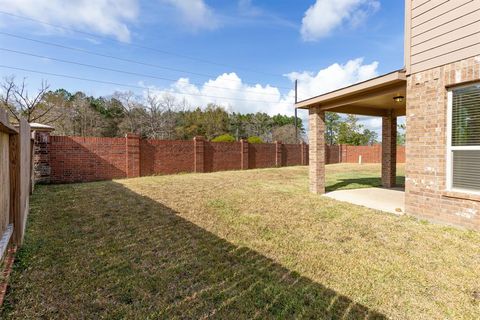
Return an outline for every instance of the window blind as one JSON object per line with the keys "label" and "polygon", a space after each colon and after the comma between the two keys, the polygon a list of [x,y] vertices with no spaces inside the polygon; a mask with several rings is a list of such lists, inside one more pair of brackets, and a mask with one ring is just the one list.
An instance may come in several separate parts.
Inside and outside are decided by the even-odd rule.
{"label": "window blind", "polygon": [[480,191],[480,85],[474,85],[453,90],[452,99],[452,130],[451,134],[452,170],[452,187],[471,190]]}
{"label": "window blind", "polygon": [[480,191],[480,150],[453,150],[453,178],[452,182],[454,188],[468,189]]}
{"label": "window blind", "polygon": [[453,90],[452,112],[452,146],[480,146],[480,85],[479,85]]}

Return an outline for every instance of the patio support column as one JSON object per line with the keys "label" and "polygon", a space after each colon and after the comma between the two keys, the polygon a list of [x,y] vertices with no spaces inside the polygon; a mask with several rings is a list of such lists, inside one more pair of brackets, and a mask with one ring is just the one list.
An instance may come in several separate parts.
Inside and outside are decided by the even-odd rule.
{"label": "patio support column", "polygon": [[311,193],[321,194],[325,194],[325,112],[320,110],[320,107],[313,107],[309,109],[309,185]]}
{"label": "patio support column", "polygon": [[396,182],[396,148],[397,126],[397,119],[395,115],[392,110],[388,110],[386,115],[382,119],[382,186],[386,188],[391,188],[395,186]]}

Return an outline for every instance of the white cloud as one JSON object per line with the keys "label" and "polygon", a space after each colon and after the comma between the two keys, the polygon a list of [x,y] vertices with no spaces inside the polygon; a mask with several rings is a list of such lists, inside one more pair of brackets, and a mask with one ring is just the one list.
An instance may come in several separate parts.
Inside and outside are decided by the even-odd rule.
{"label": "white cloud", "polygon": [[93,1],[83,0],[74,1],[54,0],[0,0],[0,6],[2,11],[20,15],[69,28],[74,28],[97,33],[104,35],[112,35],[122,41],[129,42],[131,34],[126,23],[136,21],[139,12],[138,0],[97,0]]}
{"label": "white cloud", "polygon": [[316,3],[309,7],[302,21],[301,33],[302,37],[305,41],[314,41],[327,36],[336,28],[348,22],[353,26],[357,26],[371,13],[379,9],[381,3],[377,0],[317,0]]}
{"label": "white cloud", "polygon": [[347,63],[342,65],[337,63],[333,64],[326,68],[316,73],[306,71],[302,72],[294,72],[287,74],[288,78],[292,81],[298,80],[298,99],[299,101],[328,92],[356,83],[370,79],[377,76],[378,62],[373,62],[370,64],[364,64],[362,58],[348,61]]}
{"label": "white cloud", "polygon": [[382,118],[380,117],[375,117],[359,116],[358,119],[359,119],[358,123],[371,130],[376,131],[379,135],[379,137],[381,137],[382,123]]}
{"label": "white cloud", "polygon": [[[216,78],[206,82],[201,86],[193,84],[188,78],[181,78],[168,88],[149,87],[149,93],[162,96],[166,91],[171,93],[179,100],[185,99],[191,107],[203,107],[210,103],[215,103],[222,106],[228,111],[246,113],[264,112],[273,115],[277,114],[294,115],[294,89],[285,92],[274,86],[257,84],[251,85],[244,83],[236,73],[224,73]],[[376,76],[378,63],[364,64],[362,59],[355,59],[343,64],[336,63],[315,73],[306,71],[302,72],[294,72],[284,75],[293,83],[297,78],[299,81],[300,99],[304,99],[356,83]],[[299,112],[299,116],[304,120],[304,125],[307,125],[307,112]],[[372,125],[372,129],[378,130],[378,123],[372,122],[365,125]]]}
{"label": "white cloud", "polygon": [[174,7],[181,15],[182,19],[182,23],[186,25],[194,31],[202,29],[215,29],[218,25],[218,20],[215,15],[213,9],[206,4],[203,0],[160,0],[169,5]]}
{"label": "white cloud", "polygon": [[252,0],[239,0],[238,3],[239,12],[243,15],[252,16],[259,16],[264,13],[262,11],[262,10],[252,4]]}
{"label": "white cloud", "polygon": [[280,113],[285,114],[291,114],[293,110],[293,91],[282,94],[278,88],[268,85],[263,85],[259,84],[251,85],[245,83],[240,79],[236,73],[225,73],[200,85],[192,84],[189,78],[180,78],[168,88],[149,88],[150,93],[156,95],[163,95],[165,91],[172,93],[178,99],[185,99],[191,107],[203,107],[210,103],[214,103],[223,107],[230,112],[239,112],[246,113],[265,112],[272,115]]}
{"label": "white cloud", "polygon": [[[230,112],[252,113],[259,112],[264,112],[270,115],[281,114],[292,116],[294,112],[294,90],[283,91],[274,86],[257,84],[252,85],[244,83],[236,73],[225,73],[200,85],[192,84],[189,78],[180,78],[168,88],[148,87],[148,93],[162,97],[168,91],[180,101],[184,99],[191,108],[204,107],[209,103],[215,103],[223,107]],[[292,72],[285,75],[292,83],[297,79],[299,83],[299,100],[305,99],[325,93],[378,76],[378,62],[364,64],[362,58],[351,60],[344,64],[335,63],[317,72]],[[359,117],[359,122],[369,129],[377,132],[381,137],[381,118],[375,117]],[[308,113],[300,111],[298,115],[303,121],[304,126],[308,129]]]}

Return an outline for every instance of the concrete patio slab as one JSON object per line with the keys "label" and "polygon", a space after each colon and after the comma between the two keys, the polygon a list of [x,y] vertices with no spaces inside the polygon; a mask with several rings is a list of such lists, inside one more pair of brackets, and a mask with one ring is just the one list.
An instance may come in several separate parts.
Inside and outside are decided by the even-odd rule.
{"label": "concrete patio slab", "polygon": [[405,194],[403,188],[386,189],[384,188],[362,188],[364,189],[341,190],[330,192],[324,195],[325,196],[336,200],[350,203],[398,215],[402,215],[405,211]]}

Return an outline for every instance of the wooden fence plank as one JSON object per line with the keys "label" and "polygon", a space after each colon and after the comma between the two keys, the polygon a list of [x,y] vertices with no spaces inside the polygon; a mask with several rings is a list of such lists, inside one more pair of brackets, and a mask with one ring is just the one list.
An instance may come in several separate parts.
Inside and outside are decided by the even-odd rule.
{"label": "wooden fence plank", "polygon": [[9,223],[10,193],[10,187],[9,164],[9,134],[0,131],[0,197],[0,234],[2,234],[6,229]]}
{"label": "wooden fence plank", "polygon": [[10,175],[10,221],[14,226],[14,234],[13,238],[15,243],[18,243],[18,236],[20,231],[18,221],[20,210],[20,138],[18,134],[10,135],[9,142],[9,151],[10,169],[9,167]]}

